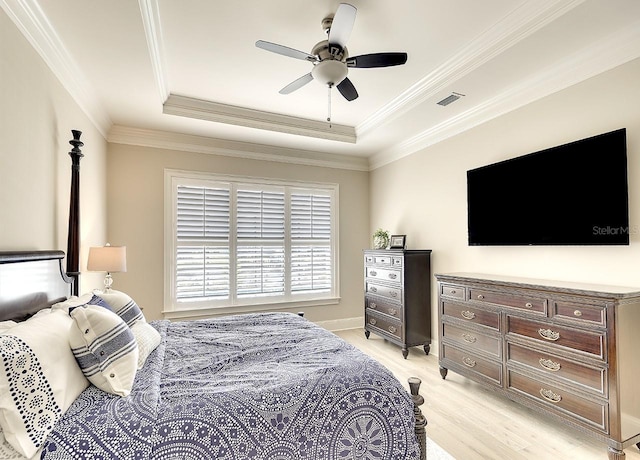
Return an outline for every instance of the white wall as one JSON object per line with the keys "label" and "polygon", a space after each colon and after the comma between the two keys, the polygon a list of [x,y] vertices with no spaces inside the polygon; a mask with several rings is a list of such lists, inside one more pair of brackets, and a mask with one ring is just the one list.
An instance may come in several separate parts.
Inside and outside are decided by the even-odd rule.
{"label": "white wall", "polygon": [[[108,158],[108,233],[111,244],[127,245],[127,273],[114,274],[114,286],[127,292],[144,308],[145,316],[150,319],[162,319],[164,270],[164,168],[266,178],[333,183],[339,184],[340,257],[339,261],[341,300],[338,305],[307,307],[305,317],[315,322],[323,322],[330,328],[338,326],[342,319],[363,318],[363,249],[369,247],[368,173],[330,168],[304,166],[285,163],[253,160],[224,156],[115,144],[110,144]],[[295,312],[300,308],[287,310]]]}
{"label": "white wall", "polygon": [[[71,169],[71,160],[68,153],[72,147],[68,143],[73,128],[83,131],[84,157],[81,162],[81,270],[84,270],[89,245],[103,244],[106,233],[106,141],[96,129],[2,9],[0,9],[0,250],[33,250],[66,249]],[[90,285],[88,281],[100,276],[96,274],[82,274],[81,289]]]}
{"label": "white wall", "polygon": [[[564,247],[471,247],[467,246],[466,170],[620,128],[627,127],[630,217],[631,228],[640,226],[640,60],[636,60],[557,93],[374,171],[370,174],[370,233],[380,226],[394,233],[407,234],[408,247],[432,249],[433,273],[467,271],[640,287],[640,233],[632,233],[630,246]],[[533,187],[546,186],[542,178]],[[432,306],[437,305],[434,291]],[[594,183],[594,187],[603,187],[607,185]]]}

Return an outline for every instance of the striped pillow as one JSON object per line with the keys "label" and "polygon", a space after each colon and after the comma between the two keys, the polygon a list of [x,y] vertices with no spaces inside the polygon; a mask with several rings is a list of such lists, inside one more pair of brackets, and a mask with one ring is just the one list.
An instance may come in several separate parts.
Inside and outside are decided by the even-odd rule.
{"label": "striped pillow", "polygon": [[94,295],[101,299],[110,307],[112,311],[118,314],[130,328],[136,321],[146,321],[140,308],[132,298],[123,292],[114,290],[110,290],[108,291],[94,291]]}
{"label": "striped pillow", "polygon": [[125,322],[116,314],[101,306],[87,304],[73,309],[69,313],[74,322],[74,326],[70,331],[69,342],[73,353],[83,373],[92,384],[106,392],[122,396],[128,396],[133,385],[137,369],[139,351],[137,343],[133,334]]}

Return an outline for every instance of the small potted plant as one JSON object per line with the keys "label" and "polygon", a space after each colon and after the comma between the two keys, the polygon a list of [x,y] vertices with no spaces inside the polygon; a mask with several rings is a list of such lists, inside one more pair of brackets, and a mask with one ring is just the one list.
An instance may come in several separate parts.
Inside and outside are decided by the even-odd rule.
{"label": "small potted plant", "polygon": [[389,241],[389,232],[380,228],[375,231],[373,235],[373,245],[374,249],[383,249],[387,248]]}

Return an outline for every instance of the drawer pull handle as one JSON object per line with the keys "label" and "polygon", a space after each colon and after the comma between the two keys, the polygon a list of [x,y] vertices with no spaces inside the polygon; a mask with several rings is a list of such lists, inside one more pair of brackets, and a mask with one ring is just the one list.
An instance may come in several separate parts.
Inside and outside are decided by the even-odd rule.
{"label": "drawer pull handle", "polygon": [[546,370],[553,372],[558,372],[561,368],[561,364],[545,358],[540,358],[539,361],[540,366]]}
{"label": "drawer pull handle", "polygon": [[474,312],[468,311],[462,311],[461,314],[462,317],[468,320],[471,320],[475,318],[476,316]]}
{"label": "drawer pull handle", "polygon": [[394,291],[391,291],[390,294],[390,296],[394,298],[398,296],[398,293]]}
{"label": "drawer pull handle", "polygon": [[549,329],[539,329],[538,332],[540,336],[546,340],[553,341],[557,341],[560,337],[560,333],[558,332],[553,331]]}
{"label": "drawer pull handle", "polygon": [[462,363],[468,367],[475,367],[477,363],[473,360],[471,358],[465,357],[462,359]]}
{"label": "drawer pull handle", "polygon": [[579,310],[575,310],[574,312],[574,316],[579,317],[583,316],[582,315],[582,312]]}
{"label": "drawer pull handle", "polygon": [[525,305],[526,308],[532,308],[533,306],[533,304],[529,302],[528,301]]}
{"label": "drawer pull handle", "polygon": [[455,295],[456,294],[456,290],[455,289],[451,289],[450,292],[451,295]]}
{"label": "drawer pull handle", "polygon": [[397,274],[393,273],[391,273],[388,275],[390,279],[394,279],[394,281],[397,277]]}
{"label": "drawer pull handle", "polygon": [[377,308],[377,304],[374,302],[370,302],[369,307],[373,309],[376,309]]}
{"label": "drawer pull handle", "polygon": [[375,292],[373,293],[377,292],[377,288],[372,286],[372,287],[369,288],[370,293],[371,292]]}
{"label": "drawer pull handle", "polygon": [[556,403],[560,402],[562,399],[561,395],[557,394],[552,391],[548,389],[541,388],[540,391],[541,396],[545,399],[551,402]]}
{"label": "drawer pull handle", "polygon": [[397,310],[392,308],[391,307],[388,311],[389,314],[393,316],[396,316],[397,314]]}
{"label": "drawer pull handle", "polygon": [[474,336],[469,334],[463,333],[462,336],[463,340],[468,343],[475,343],[477,340],[478,339]]}
{"label": "drawer pull handle", "polygon": [[370,317],[369,322],[371,325],[376,325],[377,322],[375,318],[371,318]]}
{"label": "drawer pull handle", "polygon": [[397,330],[396,327],[393,326],[389,326],[388,329],[390,333],[395,334]]}
{"label": "drawer pull handle", "polygon": [[374,277],[377,276],[377,272],[375,270],[371,270],[370,272],[370,276]]}
{"label": "drawer pull handle", "polygon": [[484,295],[481,294],[476,297],[480,300],[483,300],[485,298]]}

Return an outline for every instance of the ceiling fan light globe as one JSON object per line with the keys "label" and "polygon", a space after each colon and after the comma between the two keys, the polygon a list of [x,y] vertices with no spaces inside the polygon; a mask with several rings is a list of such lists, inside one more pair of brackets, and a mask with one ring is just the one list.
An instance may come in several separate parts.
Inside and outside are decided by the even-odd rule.
{"label": "ceiling fan light globe", "polygon": [[334,86],[339,84],[347,77],[348,69],[345,63],[337,60],[325,60],[315,65],[311,72],[314,79],[324,85]]}

